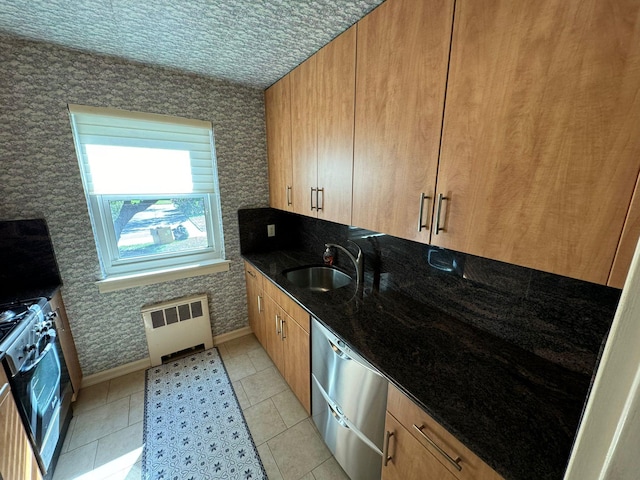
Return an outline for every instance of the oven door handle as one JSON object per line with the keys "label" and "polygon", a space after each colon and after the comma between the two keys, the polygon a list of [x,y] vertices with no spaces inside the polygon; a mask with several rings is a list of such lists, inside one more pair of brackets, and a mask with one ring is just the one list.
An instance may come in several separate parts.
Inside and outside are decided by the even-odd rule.
{"label": "oven door handle", "polygon": [[27,373],[33,370],[46,356],[53,347],[55,343],[55,336],[56,338],[55,332],[49,332],[50,339],[49,341],[41,353],[33,361],[29,363],[25,363],[21,369],[20,369],[19,373]]}

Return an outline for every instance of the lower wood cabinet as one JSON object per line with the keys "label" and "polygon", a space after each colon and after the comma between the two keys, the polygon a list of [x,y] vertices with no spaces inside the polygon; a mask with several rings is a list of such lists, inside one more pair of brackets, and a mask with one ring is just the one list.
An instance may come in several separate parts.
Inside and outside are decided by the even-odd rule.
{"label": "lower wood cabinet", "polygon": [[70,377],[73,390],[73,400],[74,402],[80,389],[82,380],[82,373],[75,344],[70,327],[68,318],[60,290],[59,289],[49,302],[52,311],[55,315],[54,318],[56,327],[57,337],[63,353],[64,358]]}
{"label": "lower wood cabinet", "polygon": [[388,456],[383,462],[382,476],[383,480],[400,479],[407,480],[428,478],[432,480],[499,480],[503,478],[394,386],[390,384],[388,391],[387,412],[385,426],[385,450]]}
{"label": "lower wood cabinet", "polygon": [[13,398],[7,377],[0,366],[0,477],[4,480],[25,480],[42,479],[38,465]]}
{"label": "lower wood cabinet", "polygon": [[245,272],[247,283],[247,287],[249,318],[251,328],[307,412],[311,414],[310,365],[310,317],[308,313],[270,281],[245,261]]}
{"label": "lower wood cabinet", "polygon": [[245,273],[249,322],[251,329],[261,344],[265,344],[265,329],[264,314],[265,316],[264,305],[263,277],[256,269],[245,261]]}

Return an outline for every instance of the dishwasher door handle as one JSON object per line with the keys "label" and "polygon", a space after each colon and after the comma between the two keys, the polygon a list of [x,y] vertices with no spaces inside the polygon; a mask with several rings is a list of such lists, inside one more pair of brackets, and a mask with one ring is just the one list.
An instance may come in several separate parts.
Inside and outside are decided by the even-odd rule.
{"label": "dishwasher door handle", "polygon": [[345,360],[351,360],[351,357],[350,357],[342,350],[329,339],[327,337],[327,340],[331,348],[336,355]]}

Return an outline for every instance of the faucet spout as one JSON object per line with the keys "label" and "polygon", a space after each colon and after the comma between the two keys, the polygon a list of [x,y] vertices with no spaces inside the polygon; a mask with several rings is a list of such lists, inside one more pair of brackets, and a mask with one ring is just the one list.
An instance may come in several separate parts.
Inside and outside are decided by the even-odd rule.
{"label": "faucet spout", "polygon": [[358,289],[363,284],[364,280],[364,259],[362,251],[359,245],[349,239],[348,242],[352,244],[357,248],[357,252],[355,256],[346,248],[338,244],[330,243],[325,244],[325,247],[329,248],[333,247],[342,251],[347,255],[354,265],[356,272],[356,285]]}

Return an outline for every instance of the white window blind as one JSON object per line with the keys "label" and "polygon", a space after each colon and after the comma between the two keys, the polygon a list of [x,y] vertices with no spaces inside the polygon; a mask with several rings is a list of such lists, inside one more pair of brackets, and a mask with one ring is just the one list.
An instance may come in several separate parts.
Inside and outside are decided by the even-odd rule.
{"label": "white window blind", "polygon": [[217,193],[216,174],[212,160],[213,155],[211,122],[197,121],[159,115],[126,112],[126,118],[120,110],[70,105],[69,109],[76,134],[77,149],[80,155],[87,194],[160,194],[183,193]]}

